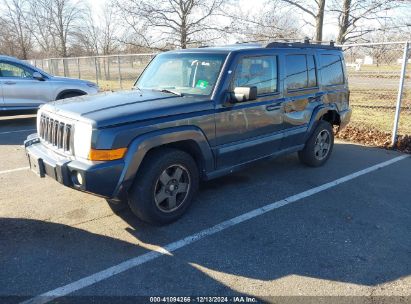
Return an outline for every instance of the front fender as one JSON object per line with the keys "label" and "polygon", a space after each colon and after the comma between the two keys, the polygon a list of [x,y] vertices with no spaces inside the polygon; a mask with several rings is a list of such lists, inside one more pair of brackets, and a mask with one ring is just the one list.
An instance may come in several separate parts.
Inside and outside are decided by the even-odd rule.
{"label": "front fender", "polygon": [[194,141],[198,146],[204,161],[204,172],[211,172],[214,168],[214,158],[209,144],[203,132],[199,129],[193,126],[184,126],[180,127],[169,128],[144,134],[135,138],[131,143],[128,148],[126,155],[124,159],[125,165],[118,184],[114,193],[113,197],[116,198],[120,197],[122,193],[128,190],[132,184],[136,176],[136,174],[145,156],[150,149],[172,143],[188,140]]}

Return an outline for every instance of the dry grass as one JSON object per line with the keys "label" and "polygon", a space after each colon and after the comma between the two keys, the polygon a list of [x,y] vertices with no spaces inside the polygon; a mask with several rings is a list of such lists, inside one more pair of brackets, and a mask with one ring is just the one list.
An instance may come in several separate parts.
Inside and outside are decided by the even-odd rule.
{"label": "dry grass", "polygon": [[[384,132],[391,132],[393,128],[394,116],[394,111],[390,111],[378,109],[371,109],[365,108],[353,107],[353,111],[350,124],[357,127],[365,127],[365,128],[378,130]],[[411,111],[402,111],[400,117],[398,133],[404,135],[411,134]]]}
{"label": "dry grass", "polygon": [[[104,91],[116,91],[120,90],[120,84],[118,80],[99,80],[99,82],[98,84],[101,90]],[[132,88],[135,82],[135,80],[122,80],[122,90],[128,90]]]}
{"label": "dry grass", "polygon": [[[350,103],[353,109],[353,113],[351,121],[351,125],[358,127],[364,127],[377,130],[384,132],[391,132],[393,127],[397,94],[397,90],[379,89],[375,89],[373,90],[353,90],[351,93]],[[399,134],[411,134],[411,90],[406,90],[403,99],[399,125]]]}

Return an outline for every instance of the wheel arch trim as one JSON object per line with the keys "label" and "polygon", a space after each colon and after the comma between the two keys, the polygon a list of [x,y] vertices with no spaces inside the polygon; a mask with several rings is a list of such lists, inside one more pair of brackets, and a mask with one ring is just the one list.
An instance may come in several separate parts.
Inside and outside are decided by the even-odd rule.
{"label": "wheel arch trim", "polygon": [[56,100],[60,99],[60,98],[69,93],[74,93],[84,95],[88,94],[87,93],[81,90],[77,89],[66,89],[58,93],[57,98],[56,96]]}
{"label": "wheel arch trim", "polygon": [[306,140],[310,137],[315,128],[316,124],[324,115],[330,111],[336,112],[339,116],[339,112],[337,106],[334,104],[324,104],[315,108],[312,114],[310,122],[309,122],[306,134],[305,139]]}
{"label": "wheel arch trim", "polygon": [[165,145],[189,140],[194,142],[198,147],[204,162],[203,165],[203,173],[213,171],[215,163],[213,153],[204,133],[199,128],[192,126],[186,126],[182,127],[177,127],[169,128],[144,134],[135,138],[128,147],[126,155],[124,159],[124,169],[113,195],[116,198],[129,189],[133,181],[144,158],[151,149]]}

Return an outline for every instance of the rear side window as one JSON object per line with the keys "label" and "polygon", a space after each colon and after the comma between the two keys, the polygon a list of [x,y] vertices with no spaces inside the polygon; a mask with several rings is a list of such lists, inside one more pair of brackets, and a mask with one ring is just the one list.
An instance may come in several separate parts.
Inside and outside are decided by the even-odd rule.
{"label": "rear side window", "polygon": [[287,73],[286,78],[287,90],[295,90],[316,87],[317,85],[316,65],[315,63],[314,56],[310,55],[286,55],[286,69]]}
{"label": "rear side window", "polygon": [[277,92],[277,72],[278,74],[277,65],[277,56],[258,56],[254,57],[245,57],[240,60],[236,69],[232,84],[233,88],[236,87],[246,87],[257,86],[257,94],[260,95],[268,94]]}
{"label": "rear side window", "polygon": [[340,57],[336,55],[327,55],[323,54],[325,55],[320,55],[321,65],[321,71],[322,75],[323,85],[327,86],[332,85],[337,85],[344,84],[344,76],[342,62]]}

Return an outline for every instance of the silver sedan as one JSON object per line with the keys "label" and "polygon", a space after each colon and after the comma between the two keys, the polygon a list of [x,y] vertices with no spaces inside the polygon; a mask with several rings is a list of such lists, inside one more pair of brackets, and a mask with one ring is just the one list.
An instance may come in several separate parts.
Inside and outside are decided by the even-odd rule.
{"label": "silver sedan", "polygon": [[95,83],[83,80],[53,76],[25,62],[12,57],[4,56],[0,56],[0,110],[26,110],[37,109],[40,105],[51,101],[89,94],[94,94],[98,92],[99,88]]}

